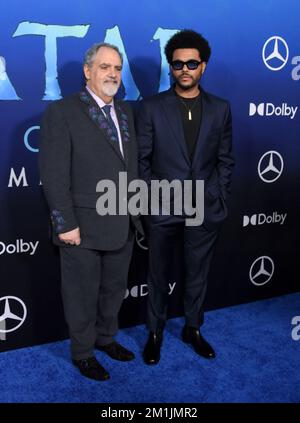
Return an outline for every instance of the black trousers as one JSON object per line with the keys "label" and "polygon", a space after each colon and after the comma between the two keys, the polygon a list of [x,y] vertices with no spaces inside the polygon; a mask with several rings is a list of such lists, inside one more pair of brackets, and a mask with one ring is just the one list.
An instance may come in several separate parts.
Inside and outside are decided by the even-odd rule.
{"label": "black trousers", "polygon": [[62,296],[66,320],[68,325],[71,342],[71,354],[73,359],[78,360],[93,356],[95,344],[104,345],[111,342],[118,329],[118,314],[126,292],[128,273],[133,246],[134,237],[131,228],[127,242],[120,250],[112,251],[101,251],[86,249],[79,246],[72,246],[60,247],[62,286]]}
{"label": "black trousers", "polygon": [[158,224],[152,225],[149,221],[147,225],[149,248],[148,294],[147,317],[147,325],[149,330],[153,332],[163,330],[167,317],[167,307],[170,276],[170,270],[174,265],[178,259],[178,246],[181,247],[181,254],[180,258],[183,262],[184,272],[184,309],[186,324],[192,327],[199,328],[202,324],[204,319],[203,304],[207,288],[207,278],[214,249],[219,232],[217,229],[211,230],[207,230],[203,225],[194,227],[186,227],[183,222],[171,224]]}

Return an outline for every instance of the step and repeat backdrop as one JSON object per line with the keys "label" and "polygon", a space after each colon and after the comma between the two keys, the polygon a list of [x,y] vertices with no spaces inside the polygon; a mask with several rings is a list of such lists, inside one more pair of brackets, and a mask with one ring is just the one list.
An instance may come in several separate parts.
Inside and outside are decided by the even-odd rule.
{"label": "step and repeat backdrop", "polygon": [[[138,101],[168,88],[170,84],[169,70],[163,52],[166,41],[177,29],[191,28],[203,34],[210,41],[212,56],[203,79],[203,86],[207,91],[230,100],[233,114],[234,146],[236,160],[231,197],[229,201],[230,214],[223,227],[212,266],[206,308],[212,309],[299,291],[299,259],[298,244],[300,211],[299,198],[300,162],[300,42],[300,3],[296,0],[280,1],[240,0],[193,0],[187,1],[130,0],[110,2],[99,0],[72,1],[2,0],[0,6],[0,314],[0,351],[62,339],[67,336],[60,294],[59,256],[49,237],[49,217],[40,182],[37,165],[41,116],[50,102],[80,90],[83,84],[82,61],[84,53],[94,42],[105,41],[118,45],[124,56],[123,85],[119,96],[137,105]],[[120,326],[124,327],[144,322],[147,293],[147,240],[136,237],[126,296],[120,315]],[[174,265],[170,272],[170,316],[181,315],[182,270]]]}

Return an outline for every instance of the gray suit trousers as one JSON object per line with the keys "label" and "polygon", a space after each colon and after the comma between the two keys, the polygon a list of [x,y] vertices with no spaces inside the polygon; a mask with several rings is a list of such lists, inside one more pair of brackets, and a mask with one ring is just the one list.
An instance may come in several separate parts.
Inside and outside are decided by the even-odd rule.
{"label": "gray suit trousers", "polygon": [[134,239],[132,231],[130,228],[127,242],[121,249],[113,251],[100,251],[72,246],[60,247],[62,286],[62,295],[65,315],[69,330],[71,342],[71,355],[74,360],[84,359],[93,356],[95,344],[104,345],[111,342],[118,329],[118,314],[126,291],[128,274]]}

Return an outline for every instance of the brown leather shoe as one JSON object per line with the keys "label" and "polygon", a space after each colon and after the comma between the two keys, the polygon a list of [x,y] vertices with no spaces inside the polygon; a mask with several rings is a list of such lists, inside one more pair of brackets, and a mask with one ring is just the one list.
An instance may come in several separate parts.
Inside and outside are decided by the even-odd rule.
{"label": "brown leather shoe", "polygon": [[78,367],[82,375],[88,378],[99,381],[104,381],[109,379],[110,377],[109,373],[105,370],[97,360],[95,357],[90,357],[86,359],[76,360],[72,360],[73,364],[77,367]]}
{"label": "brown leather shoe", "polygon": [[203,337],[198,329],[193,327],[184,326],[182,333],[182,338],[183,342],[190,344],[191,344],[197,354],[203,357],[208,359],[212,359],[216,356],[215,352],[211,346],[209,344]]}
{"label": "brown leather shoe", "polygon": [[103,346],[96,345],[96,349],[103,351],[109,356],[113,359],[120,361],[129,361],[134,359],[135,357],[134,353],[128,350],[124,347],[115,341],[111,343]]}

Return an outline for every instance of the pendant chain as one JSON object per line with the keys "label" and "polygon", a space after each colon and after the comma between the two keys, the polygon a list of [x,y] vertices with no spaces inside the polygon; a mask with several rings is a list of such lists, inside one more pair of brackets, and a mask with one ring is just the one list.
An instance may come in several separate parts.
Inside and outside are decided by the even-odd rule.
{"label": "pendant chain", "polygon": [[195,105],[196,105],[198,100],[198,95],[197,97],[193,104],[192,103],[192,107],[188,107],[182,98],[179,95],[179,98],[182,103],[188,112],[188,120],[192,121],[192,111]]}

